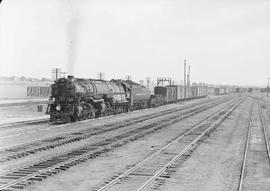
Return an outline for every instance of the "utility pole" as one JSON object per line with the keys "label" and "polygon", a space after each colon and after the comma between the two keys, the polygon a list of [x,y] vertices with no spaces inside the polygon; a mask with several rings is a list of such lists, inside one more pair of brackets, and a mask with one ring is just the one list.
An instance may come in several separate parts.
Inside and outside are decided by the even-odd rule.
{"label": "utility pole", "polygon": [[187,95],[189,98],[189,94],[190,80],[190,64],[188,67],[187,81]]}
{"label": "utility pole", "polygon": [[269,82],[270,78],[266,78],[268,79],[267,87],[266,92],[267,90],[267,98],[268,96],[269,86]]}
{"label": "utility pole", "polygon": [[187,86],[190,86],[190,64],[188,67],[187,81]]}
{"label": "utility pole", "polygon": [[52,79],[55,81],[59,78],[61,77],[61,69],[59,68],[53,68],[51,69],[52,75]]}
{"label": "utility pole", "polygon": [[100,80],[104,80],[105,78],[105,73],[99,72],[97,75],[98,79]]}
{"label": "utility pole", "polygon": [[64,78],[66,77],[67,72],[61,72]]}
{"label": "utility pole", "polygon": [[40,98],[40,83],[38,83],[38,98]]}
{"label": "utility pole", "polygon": [[186,58],[184,61],[184,98],[186,98]]}
{"label": "utility pole", "polygon": [[146,80],[148,90],[150,87],[150,81],[151,81],[150,77],[147,77]]}
{"label": "utility pole", "polygon": [[126,75],[126,80],[132,80],[132,76],[130,75]]}

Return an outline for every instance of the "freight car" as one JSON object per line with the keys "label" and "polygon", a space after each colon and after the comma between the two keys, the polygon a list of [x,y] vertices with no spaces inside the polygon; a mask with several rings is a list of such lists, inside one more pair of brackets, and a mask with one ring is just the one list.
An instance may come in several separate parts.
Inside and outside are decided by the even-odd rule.
{"label": "freight car", "polygon": [[160,100],[155,102],[155,103],[159,102],[164,104],[191,99],[194,99],[204,97],[208,95],[207,88],[206,86],[194,86],[186,87],[179,85],[171,85],[169,86],[159,86],[155,87],[154,91],[155,93],[155,99],[156,99]]}
{"label": "freight car", "polygon": [[191,99],[195,97],[192,95],[192,87],[186,87],[186,99]]}
{"label": "freight car", "polygon": [[50,87],[38,86],[27,86],[27,97],[49,97],[51,93],[51,89]]}
{"label": "freight car", "polygon": [[208,95],[214,95],[215,93],[215,88],[213,87],[208,87],[207,89]]}
{"label": "freight car", "polygon": [[174,85],[174,86],[176,89],[176,98],[177,100],[181,100],[185,99],[185,87],[181,85]]}
{"label": "freight car", "polygon": [[172,86],[164,86],[166,87],[160,86],[156,86],[154,89],[154,94],[159,97],[163,97],[163,101],[161,102],[168,103],[172,103],[176,101],[177,100],[176,95],[176,88]]}
{"label": "freight car", "polygon": [[220,87],[222,88],[218,88],[220,89],[219,93],[221,94],[219,95],[223,95],[227,93],[227,89],[224,87]]}
{"label": "freight car", "polygon": [[205,86],[192,86],[190,87],[191,89],[191,95],[190,99],[199,98],[204,97],[208,95],[208,88]]}
{"label": "freight car", "polygon": [[204,97],[208,95],[208,87],[206,86],[199,86],[198,97]]}
{"label": "freight car", "polygon": [[220,88],[214,88],[214,94],[216,95],[220,95]]}

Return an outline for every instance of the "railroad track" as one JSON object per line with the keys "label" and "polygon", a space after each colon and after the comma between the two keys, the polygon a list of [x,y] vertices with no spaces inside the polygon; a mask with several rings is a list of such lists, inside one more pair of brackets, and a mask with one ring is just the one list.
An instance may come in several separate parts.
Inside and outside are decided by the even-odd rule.
{"label": "railroad track", "polygon": [[[257,147],[260,143],[264,142],[265,147],[264,151],[258,151],[257,149],[257,155],[260,155],[265,157],[268,162],[269,166],[270,164],[270,159],[269,140],[269,136],[265,127],[265,124],[260,105],[258,100],[257,108],[258,106],[258,112],[261,129],[252,126],[254,115],[255,115],[254,108],[256,104],[252,103],[249,119],[247,134],[243,158],[242,161],[240,177],[238,187],[238,191],[240,191],[244,190],[247,169],[250,167],[247,163],[248,163],[248,156],[250,152],[250,148],[251,144],[255,144]],[[257,134],[255,143],[251,143],[251,137],[254,133],[258,133],[259,131],[261,132],[259,136]],[[260,141],[260,140],[264,140],[265,141]]]}
{"label": "railroad track", "polygon": [[[26,126],[28,128],[34,128],[31,126],[44,124],[53,125],[57,125],[55,124],[50,124],[49,122],[49,118],[47,119],[32,120],[17,122],[13,122],[4,124],[0,124],[0,132],[8,133],[12,133],[13,135],[16,133],[22,134],[20,129]],[[107,116],[99,118],[90,119],[82,121],[83,122],[87,122],[95,120],[103,119],[104,118],[111,117],[114,115],[111,115]],[[168,112],[171,112],[175,109],[173,108],[162,112],[166,113],[165,114]],[[191,107],[199,103],[194,103],[187,106],[185,107]],[[200,103],[198,104],[201,104],[209,102],[208,100]],[[222,98],[217,98],[218,99],[210,100],[212,101],[216,101]],[[0,138],[4,138],[7,136],[0,136]],[[69,125],[70,123],[68,124],[61,124],[64,125]],[[82,123],[79,121],[75,123]],[[135,112],[139,111],[137,110],[133,111]],[[223,99],[227,99],[225,98],[223,98]],[[124,114],[126,113],[121,113]],[[24,128],[23,131],[25,130]]]}
{"label": "railroad track", "polygon": [[107,152],[115,148],[126,144],[131,141],[138,139],[146,135],[157,131],[172,124],[180,121],[185,118],[198,112],[199,111],[192,111],[191,113],[187,113],[180,116],[178,114],[178,118],[170,119],[163,120],[163,122],[148,124],[139,128],[133,129],[129,131],[91,144],[83,146],[67,152],[59,154],[54,155],[32,163],[11,170],[4,173],[0,175],[0,190],[6,190],[22,188],[36,181],[42,181],[45,177],[51,176],[67,169],[73,166],[92,158],[96,157],[102,153]]}
{"label": "railroad track", "polygon": [[42,124],[49,123],[49,118],[45,119],[41,119],[31,120],[25,121],[15,122],[3,124],[0,125],[0,129],[6,129],[18,127],[22,127],[28,125],[26,126],[33,125]]}
{"label": "railroad track", "polygon": [[[147,115],[143,117],[138,117],[131,120],[130,119],[123,122],[121,124],[117,123],[110,124],[105,126],[105,128],[97,127],[93,129],[92,128],[65,134],[60,136],[51,137],[46,139],[42,139],[28,143],[15,146],[7,148],[0,150],[1,157],[0,158],[0,163],[2,163],[27,156],[38,152],[47,150],[55,148],[67,144],[72,143],[86,139],[90,138],[91,136],[98,135],[115,130],[122,128],[128,129],[131,126],[138,123],[158,117],[167,115],[171,115],[168,119],[173,119],[179,116],[179,111],[186,115],[185,111],[190,113],[195,114],[204,110],[215,106],[224,102],[223,98],[222,100],[216,100],[210,103],[204,103],[200,105],[193,105],[178,109],[173,109],[165,111],[158,113]],[[190,108],[192,110],[186,110]],[[160,122],[164,121],[162,119]]]}
{"label": "railroad track", "polygon": [[[12,122],[8,123],[0,124],[0,130],[2,129],[6,130],[4,129],[19,128],[26,126],[30,126],[40,124],[49,123],[49,118],[45,118],[47,119],[42,119],[30,120],[26,121]],[[95,120],[97,119],[87,119],[89,120],[84,120],[86,121]],[[107,117],[112,116],[110,115],[108,116],[104,116]],[[205,102],[207,102],[206,100]],[[193,105],[192,103],[191,105]],[[135,111],[137,111],[136,109]]]}
{"label": "railroad track", "polygon": [[149,188],[155,190],[164,182],[164,179],[169,178],[171,174],[177,166],[175,163],[179,162],[182,158],[188,157],[188,152],[192,152],[192,149],[203,139],[229,116],[244,100],[244,99],[239,102],[235,102],[224,108],[218,111],[201,122],[194,126],[184,134],[180,134],[178,137],[162,148],[136,165],[107,183],[102,187],[95,190],[101,191],[110,190],[135,190],[139,191],[144,190]]}
{"label": "railroad track", "polygon": [[22,107],[26,107],[35,106],[39,104],[48,104],[48,100],[44,101],[46,100],[42,101],[34,101],[26,102],[10,103],[2,103],[0,104],[0,108],[3,107],[18,107],[18,106]]}

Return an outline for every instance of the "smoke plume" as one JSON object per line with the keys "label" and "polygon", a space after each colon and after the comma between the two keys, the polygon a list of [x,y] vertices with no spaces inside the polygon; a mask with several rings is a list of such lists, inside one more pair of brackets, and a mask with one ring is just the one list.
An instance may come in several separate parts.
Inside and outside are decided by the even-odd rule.
{"label": "smoke plume", "polygon": [[68,47],[68,57],[67,64],[68,74],[70,75],[74,75],[75,63],[77,58],[78,40],[79,23],[79,19],[78,18],[74,18],[70,20],[67,25],[67,29]]}

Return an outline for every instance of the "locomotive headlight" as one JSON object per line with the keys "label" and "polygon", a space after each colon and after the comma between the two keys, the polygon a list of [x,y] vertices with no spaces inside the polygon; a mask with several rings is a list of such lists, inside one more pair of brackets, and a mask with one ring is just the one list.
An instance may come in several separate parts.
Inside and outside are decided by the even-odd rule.
{"label": "locomotive headlight", "polygon": [[61,110],[61,106],[59,105],[57,105],[56,108],[57,111],[60,111]]}

